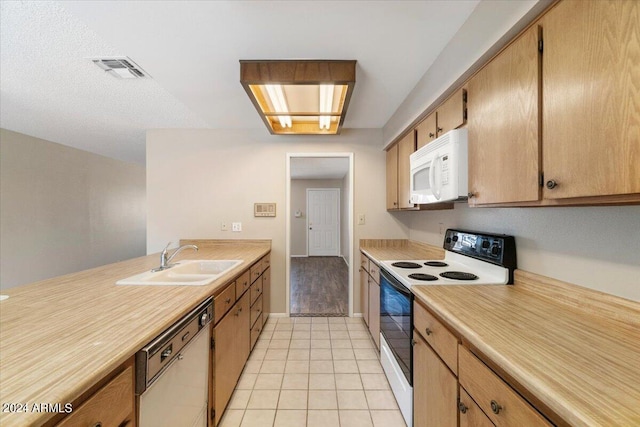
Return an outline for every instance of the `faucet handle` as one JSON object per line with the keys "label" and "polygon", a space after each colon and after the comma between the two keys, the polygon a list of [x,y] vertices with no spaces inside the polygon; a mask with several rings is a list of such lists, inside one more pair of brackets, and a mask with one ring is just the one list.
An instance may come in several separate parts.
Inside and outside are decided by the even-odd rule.
{"label": "faucet handle", "polygon": [[165,253],[166,253],[169,247],[172,244],[171,240],[170,243],[169,241],[165,247],[162,252]]}

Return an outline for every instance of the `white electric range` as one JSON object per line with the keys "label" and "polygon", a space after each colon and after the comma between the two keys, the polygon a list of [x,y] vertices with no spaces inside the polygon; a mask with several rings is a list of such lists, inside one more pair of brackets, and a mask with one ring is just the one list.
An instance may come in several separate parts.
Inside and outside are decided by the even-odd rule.
{"label": "white electric range", "polygon": [[516,267],[515,238],[511,236],[480,233],[448,229],[444,241],[445,256],[444,260],[388,260],[380,262],[380,336],[381,363],[408,427],[412,427],[413,401],[412,379],[413,373],[412,330],[413,316],[413,295],[410,288],[417,285],[505,285],[513,282],[513,272]]}

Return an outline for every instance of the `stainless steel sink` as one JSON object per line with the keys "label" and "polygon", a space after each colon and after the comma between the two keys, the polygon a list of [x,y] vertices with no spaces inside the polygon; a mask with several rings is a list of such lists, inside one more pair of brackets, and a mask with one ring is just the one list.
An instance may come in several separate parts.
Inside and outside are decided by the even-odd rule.
{"label": "stainless steel sink", "polygon": [[116,285],[168,285],[191,286],[201,286],[209,284],[229,271],[241,264],[244,260],[183,260],[176,264],[170,268],[160,271],[148,271],[117,281]]}

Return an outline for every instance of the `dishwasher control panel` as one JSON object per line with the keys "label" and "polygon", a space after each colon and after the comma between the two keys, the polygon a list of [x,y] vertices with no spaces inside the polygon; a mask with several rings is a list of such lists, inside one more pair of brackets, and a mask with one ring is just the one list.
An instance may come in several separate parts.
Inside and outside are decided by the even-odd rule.
{"label": "dishwasher control panel", "polygon": [[209,298],[157,337],[142,349],[136,353],[136,394],[142,394],[159,376],[171,363],[175,358],[180,356],[180,352],[198,333],[202,329],[209,324],[213,316],[213,298]]}

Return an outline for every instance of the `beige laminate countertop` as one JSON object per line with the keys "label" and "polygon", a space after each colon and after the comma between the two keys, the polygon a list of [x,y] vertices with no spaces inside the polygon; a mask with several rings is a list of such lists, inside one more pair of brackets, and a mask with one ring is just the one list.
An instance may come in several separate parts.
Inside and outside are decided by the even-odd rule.
{"label": "beige laminate countertop", "polygon": [[444,249],[418,242],[407,240],[380,240],[364,239],[360,241],[360,250],[377,264],[381,261],[388,260],[407,260],[414,259],[435,260],[444,258]]}
{"label": "beige laminate countertop", "polygon": [[[242,259],[243,263],[207,286],[115,286],[117,280],[157,267],[159,260],[158,254],[133,259],[6,290],[9,299],[0,302],[0,403],[63,403],[71,402],[128,359],[147,343],[186,313],[234,279],[244,270],[271,250],[271,241],[204,241],[198,241],[201,250],[197,252],[187,250],[178,255],[175,261],[183,259]],[[39,425],[55,414],[31,413],[11,414],[0,411],[0,423],[3,427],[33,425]]]}
{"label": "beige laminate countertop", "polygon": [[578,426],[640,426],[640,305],[632,302],[611,305],[603,304],[596,310],[591,307],[580,307],[582,301],[575,299],[575,306],[568,305],[559,293],[554,296],[544,296],[517,281],[521,278],[531,281],[534,275],[516,270],[516,284],[512,286],[414,286],[412,290],[418,300],[442,319],[468,343],[482,354],[485,361],[496,366],[520,385],[522,394],[529,392],[533,400],[538,400],[568,424]]}

